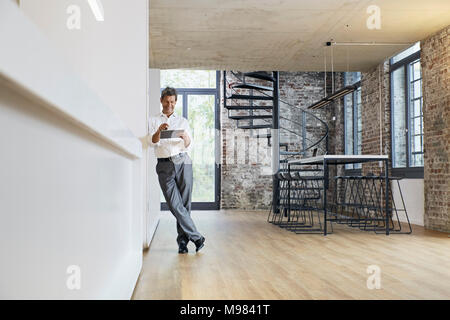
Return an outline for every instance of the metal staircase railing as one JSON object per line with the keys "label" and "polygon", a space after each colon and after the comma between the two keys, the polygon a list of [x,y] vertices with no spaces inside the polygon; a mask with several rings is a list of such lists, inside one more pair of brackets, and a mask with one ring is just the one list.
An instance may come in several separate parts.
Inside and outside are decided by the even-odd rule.
{"label": "metal staircase railing", "polygon": [[[275,164],[273,179],[273,195],[271,212],[275,214],[280,212],[280,207],[286,208],[283,204],[286,189],[282,186],[287,176],[287,162],[296,158],[303,158],[328,153],[328,141],[329,129],[327,123],[321,119],[312,112],[286,102],[279,99],[278,72],[250,72],[244,73],[231,71],[228,78],[225,70],[223,74],[224,88],[224,106],[227,110],[229,118],[237,121],[237,128],[251,129],[251,135],[260,138],[267,138],[270,146],[277,152],[273,152],[278,158]],[[311,168],[301,172],[293,170],[293,174],[314,176],[313,183],[323,178],[323,173],[321,169]],[[296,114],[297,118],[283,116],[290,112]],[[278,146],[270,144],[272,140],[278,141]],[[304,186],[311,187],[309,183],[302,181]],[[274,138],[273,134],[279,135]],[[276,219],[270,222],[275,223]],[[289,192],[288,197],[292,196]]]}
{"label": "metal staircase railing", "polygon": [[[298,155],[303,155],[308,151],[316,147],[322,152],[318,154],[326,154],[328,151],[328,124],[310,111],[288,103],[280,99],[275,103],[273,97],[262,91],[278,91],[278,88],[264,86],[246,82],[248,77],[268,81],[275,82],[275,76],[268,75],[266,72],[252,72],[239,74],[234,72],[230,72],[240,81],[230,83],[227,79],[225,71],[224,73],[224,85],[225,107],[228,111],[228,118],[235,120],[250,120],[249,123],[243,125],[238,122],[237,127],[244,129],[273,129],[273,119],[274,105],[285,106],[296,109],[301,114],[302,124],[279,114],[278,119],[289,123],[285,125],[280,125],[279,129],[290,133],[295,136],[294,140],[299,138],[302,143],[302,150],[298,152]],[[312,140],[306,136],[306,125],[311,122],[320,124],[325,131],[318,139]],[[241,89],[256,90],[260,95],[254,95],[252,91],[249,95],[233,93],[227,96],[227,86],[232,92],[236,92],[236,89]],[[273,105],[266,105],[254,104],[258,101],[272,101]],[[232,111],[249,111],[245,114],[233,114]],[[266,135],[256,134],[257,137],[271,138],[271,134]],[[249,100],[250,102],[246,104],[241,104],[237,101]],[[263,120],[257,124],[252,120]],[[227,101],[232,101],[232,104],[228,104]],[[286,144],[281,141],[280,144]],[[323,141],[324,145],[320,146]]]}

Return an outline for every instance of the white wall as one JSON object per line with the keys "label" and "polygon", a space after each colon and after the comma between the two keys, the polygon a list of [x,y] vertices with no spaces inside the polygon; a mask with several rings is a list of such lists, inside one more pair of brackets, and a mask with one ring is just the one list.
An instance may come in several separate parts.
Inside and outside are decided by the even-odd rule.
{"label": "white wall", "polygon": [[[423,179],[403,179],[399,181],[401,190],[410,222],[417,225],[424,226],[424,184]],[[403,205],[398,187],[397,182],[393,181],[392,186],[393,190],[393,194],[395,203],[398,208],[402,208]],[[405,214],[399,211],[399,217],[401,221],[406,222]]]}
{"label": "white wall", "polygon": [[[2,262],[0,266],[0,298],[5,299],[125,299],[130,298],[141,267],[142,251],[141,215],[133,194],[139,191],[138,180],[141,173],[139,162],[124,155],[119,151],[87,132],[66,121],[59,116],[0,84],[0,146],[1,150],[0,183],[0,250]],[[70,265],[78,265],[81,271],[81,290],[69,290],[66,285],[69,275],[65,272]]]}
{"label": "white wall", "polygon": [[[83,0],[20,0],[20,6],[23,11],[42,31],[55,45],[68,62],[80,76],[119,117],[138,138],[147,135],[148,95],[148,72],[149,46],[148,1],[144,0],[111,0],[101,0],[104,11],[104,21],[97,21],[87,1]],[[140,163],[142,172],[141,187],[139,198],[142,204],[143,217],[145,222],[145,213],[147,206],[147,182],[154,185],[155,179],[146,180],[148,161],[146,156]],[[77,5],[80,10],[80,29],[71,30],[67,29],[67,21],[72,15],[66,12],[71,5]],[[146,239],[149,235],[144,233],[143,242],[145,247]]]}
{"label": "white wall", "polygon": [[[81,77],[124,122],[136,136],[140,137],[146,134],[146,110],[147,88],[148,52],[148,0],[101,0],[105,13],[105,21],[101,22],[95,20],[87,1],[83,0],[21,0],[20,6],[23,11],[42,31],[55,45],[68,62]],[[81,11],[80,19],[81,23],[81,30],[69,30],[66,25],[70,15],[65,12],[70,5],[78,5]]]}
{"label": "white wall", "polygon": [[[105,141],[48,109],[42,107],[41,101],[34,100],[0,81],[0,146],[1,150],[0,185],[0,252],[2,259],[0,270],[0,298],[33,298],[82,299],[101,298],[126,299],[130,298],[142,265],[142,244],[145,239],[143,222],[148,194],[152,189],[146,189],[147,159],[136,159]],[[148,0],[104,0],[105,22],[95,21],[86,0],[21,0],[21,9],[48,38],[67,63],[137,137],[146,136],[148,107]],[[81,30],[67,30],[67,5],[79,5],[81,9]],[[69,290],[66,285],[67,276],[66,269],[70,265],[81,266],[81,290]],[[90,116],[98,122],[94,108]],[[149,176],[149,185],[156,183]]]}
{"label": "white wall", "polygon": [[[160,211],[160,191],[158,179],[156,172],[156,165],[157,161],[154,152],[154,148],[147,148],[143,150],[147,154],[148,164],[148,177],[151,184],[149,184],[148,194],[149,208],[147,214],[147,222],[145,225],[147,229],[145,247],[149,246],[157,226],[158,225],[161,212]],[[160,98],[160,69],[149,69],[149,116],[153,116],[161,111]]]}

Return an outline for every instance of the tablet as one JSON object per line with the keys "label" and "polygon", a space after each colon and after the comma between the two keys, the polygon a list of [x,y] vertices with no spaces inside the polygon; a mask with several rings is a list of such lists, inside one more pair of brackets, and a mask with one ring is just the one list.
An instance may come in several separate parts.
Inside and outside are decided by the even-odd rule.
{"label": "tablet", "polygon": [[185,131],[183,130],[164,130],[162,131],[161,132],[160,139],[180,138],[179,135]]}

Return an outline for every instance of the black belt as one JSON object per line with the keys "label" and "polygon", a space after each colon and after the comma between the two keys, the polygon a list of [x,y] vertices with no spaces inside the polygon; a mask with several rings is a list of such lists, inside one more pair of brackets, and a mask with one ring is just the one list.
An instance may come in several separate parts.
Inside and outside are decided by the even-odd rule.
{"label": "black belt", "polygon": [[184,157],[185,153],[179,153],[179,154],[166,158],[158,158],[156,159],[160,162],[166,162],[171,161],[178,160],[183,157]]}

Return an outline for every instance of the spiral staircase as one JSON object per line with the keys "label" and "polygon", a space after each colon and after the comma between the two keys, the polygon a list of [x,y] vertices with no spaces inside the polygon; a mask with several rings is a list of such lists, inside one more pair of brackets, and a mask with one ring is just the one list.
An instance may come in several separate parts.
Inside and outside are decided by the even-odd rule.
{"label": "spiral staircase", "polygon": [[[242,73],[244,72],[223,71],[224,106],[227,110],[229,119],[236,120],[236,128],[250,130],[251,136],[262,139],[268,139],[268,143],[272,150],[273,196],[268,221],[283,227],[290,224],[292,219],[290,202],[294,199],[300,200],[304,207],[309,200],[321,201],[320,184],[323,180],[323,168],[317,166],[296,170],[292,168],[288,173],[288,160],[307,158],[328,153],[328,141],[329,129],[327,124],[312,112],[286,102],[279,98],[279,75],[278,71],[268,72],[259,71]],[[300,190],[291,190],[289,180],[301,177],[302,182],[311,177],[315,183],[304,183]],[[304,228],[309,230],[314,228]]]}

